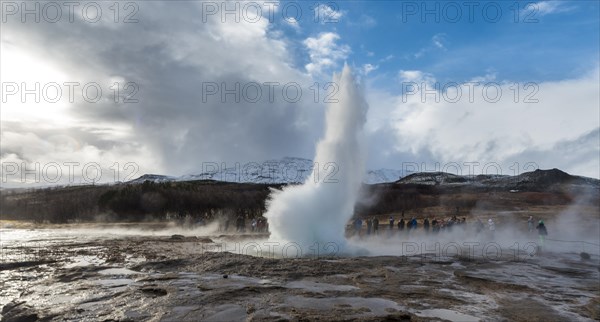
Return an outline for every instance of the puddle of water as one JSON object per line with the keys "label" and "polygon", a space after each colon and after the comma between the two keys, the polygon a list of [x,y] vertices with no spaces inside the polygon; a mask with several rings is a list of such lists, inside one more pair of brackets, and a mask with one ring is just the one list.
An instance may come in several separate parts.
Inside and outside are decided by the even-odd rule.
{"label": "puddle of water", "polygon": [[381,298],[346,297],[324,298],[311,298],[300,296],[290,296],[286,298],[286,304],[294,307],[315,309],[320,310],[329,310],[340,305],[349,305],[353,308],[367,308],[371,311],[365,314],[367,315],[387,315],[390,309],[399,311],[403,311],[405,308],[393,301]]}
{"label": "puddle of water", "polygon": [[225,304],[227,305],[222,305],[215,308],[216,313],[203,319],[205,321],[245,321],[246,317],[246,309],[240,305],[234,304]]}
{"label": "puddle of water", "polygon": [[126,268],[110,268],[98,271],[99,274],[104,276],[111,277],[119,277],[117,278],[110,278],[95,280],[95,282],[105,287],[119,289],[119,290],[133,284],[134,280],[129,277],[124,277],[126,276],[142,274],[142,273],[130,270]]}
{"label": "puddle of water", "polygon": [[95,282],[103,286],[109,287],[110,288],[114,287],[131,285],[131,284],[135,282],[131,279],[127,278],[122,278],[118,279],[104,279],[96,280]]}
{"label": "puddle of water", "polygon": [[143,274],[143,273],[127,269],[128,268],[108,268],[110,269],[106,269],[98,271],[99,274],[104,275],[130,275]]}
{"label": "puddle of water", "polygon": [[445,309],[427,309],[415,312],[416,315],[422,317],[431,317],[443,319],[448,320],[454,322],[477,322],[481,320],[476,317],[451,310]]}
{"label": "puddle of water", "polygon": [[175,306],[171,308],[170,308],[169,312],[162,318],[165,321],[181,321],[185,319],[187,317],[189,318],[188,314],[189,315],[194,313],[190,313],[197,310],[199,310],[202,308],[200,306]]}
{"label": "puddle of water", "polygon": [[74,262],[64,265],[65,268],[70,268],[88,266],[92,265],[95,266],[99,266],[105,263],[105,260],[101,259],[96,256],[87,255],[85,256],[78,256],[72,257],[73,261]]}
{"label": "puddle of water", "polygon": [[235,286],[258,285],[265,285],[274,284],[274,282],[270,280],[244,276],[232,274],[234,275],[228,275],[228,277],[223,279],[223,275],[214,274],[208,273],[210,274],[205,274],[199,277],[201,280],[205,280],[214,281],[217,283],[225,283],[228,285]]}
{"label": "puddle of water", "polygon": [[339,285],[324,283],[319,283],[311,281],[302,280],[298,281],[293,281],[286,284],[285,287],[295,289],[301,289],[313,292],[336,291],[349,291],[354,290],[359,288],[349,285]]}
{"label": "puddle of water", "polygon": [[65,304],[70,303],[77,297],[74,295],[53,295],[53,296],[49,298],[49,303],[54,304]]}
{"label": "puddle of water", "polygon": [[146,312],[140,312],[136,310],[126,310],[124,313],[125,317],[126,317],[133,320],[141,320],[146,319],[150,317],[148,313]]}

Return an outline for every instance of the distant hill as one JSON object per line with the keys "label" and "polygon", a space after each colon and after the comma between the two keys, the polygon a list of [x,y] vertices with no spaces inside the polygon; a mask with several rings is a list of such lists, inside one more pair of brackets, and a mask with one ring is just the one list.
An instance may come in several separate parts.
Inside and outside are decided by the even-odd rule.
{"label": "distant hill", "polygon": [[175,177],[162,175],[152,174],[145,174],[141,176],[128,182],[129,183],[142,183],[146,181],[154,182],[156,182],[154,183],[175,181],[177,178]]}
{"label": "distant hill", "polygon": [[[366,170],[363,182],[367,184],[381,184],[388,183],[426,185],[450,187],[455,186],[467,186],[471,188],[485,188],[505,190],[524,190],[541,191],[546,190],[551,186],[567,185],[572,186],[582,185],[600,188],[600,180],[596,179],[571,175],[555,168],[548,170],[537,170],[520,174],[515,176],[503,175],[460,175],[444,172],[420,172],[404,176],[403,171],[395,169],[388,169]],[[132,184],[140,184],[146,182],[160,183],[167,182],[182,182],[204,180],[210,180],[235,183],[274,184],[296,184],[304,182],[312,174],[315,163],[309,159],[293,157],[285,157],[278,160],[268,160],[261,163],[229,164],[225,167],[216,163],[199,173],[183,175],[178,177],[158,174],[146,174],[125,183]],[[321,179],[328,174],[323,165],[319,165]]]}
{"label": "distant hill", "polygon": [[427,172],[415,173],[402,178],[395,182],[397,184],[407,184],[445,186],[466,186],[486,188],[495,188],[505,190],[512,190],[543,191],[550,190],[554,188],[563,188],[566,186],[587,186],[591,188],[600,188],[600,180],[596,179],[578,176],[574,176],[555,168],[548,170],[537,170],[520,174],[515,176],[501,175],[486,175],[464,176],[441,172]]}
{"label": "distant hill", "polygon": [[[201,179],[193,176],[176,178],[162,175],[148,174],[130,182],[107,185],[52,187],[33,189],[0,190],[0,201],[3,219],[12,219],[59,222],[106,220],[113,221],[142,221],[147,219],[158,220],[188,216],[233,216],[240,213],[258,216],[264,212],[271,189],[280,189],[287,184],[230,182],[212,179]],[[363,185],[361,195],[365,197],[356,203],[355,212],[363,216],[396,214],[404,212],[417,215],[443,213],[460,208],[462,214],[469,214],[473,208],[479,211],[523,211],[529,209],[536,211],[558,211],[574,203],[583,204],[592,212],[600,210],[600,180],[570,175],[557,169],[528,172],[515,176],[484,175],[472,176],[461,176],[443,172],[415,173],[396,181]],[[395,174],[383,171],[366,174],[376,177],[377,181],[388,180]]]}

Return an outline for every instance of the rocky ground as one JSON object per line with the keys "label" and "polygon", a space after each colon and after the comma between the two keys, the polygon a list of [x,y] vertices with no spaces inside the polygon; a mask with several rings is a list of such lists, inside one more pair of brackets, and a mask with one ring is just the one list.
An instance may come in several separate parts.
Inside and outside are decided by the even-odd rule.
{"label": "rocky ground", "polygon": [[[587,260],[577,252],[545,252],[507,251],[501,256],[491,257],[439,254],[423,252],[409,256],[366,256],[352,257],[335,254],[301,257],[275,255],[264,257],[235,254],[245,247],[231,246],[238,242],[242,245],[264,242],[264,236],[177,235],[156,233],[148,234],[108,234],[62,227],[56,230],[2,229],[2,260],[0,266],[0,301],[2,321],[145,321],[340,320],[375,321],[388,320],[422,321],[439,320],[462,321],[580,321],[600,319],[600,259],[593,252]],[[21,236],[18,240],[12,237],[17,233]]]}

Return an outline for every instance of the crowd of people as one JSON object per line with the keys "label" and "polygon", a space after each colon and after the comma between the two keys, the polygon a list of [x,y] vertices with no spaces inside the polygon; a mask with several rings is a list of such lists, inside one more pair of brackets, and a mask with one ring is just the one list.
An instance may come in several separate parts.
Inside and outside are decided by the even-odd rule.
{"label": "crowd of people", "polygon": [[[242,233],[246,233],[249,227],[250,232],[257,233],[263,233],[268,232],[268,223],[267,219],[261,216],[259,217],[252,217],[251,220],[247,214],[239,214],[235,219],[235,232]],[[231,220],[228,215],[225,219],[219,222],[219,231],[224,232],[230,231],[230,226]],[[248,228],[248,220],[250,224]]]}
{"label": "crowd of people", "polygon": [[[381,235],[383,230],[388,235],[405,233],[409,234],[414,231],[420,230],[428,234],[436,234],[453,231],[455,229],[460,229],[464,230],[471,229],[476,235],[485,234],[493,238],[496,230],[496,223],[493,218],[489,218],[485,224],[478,216],[468,226],[466,217],[460,218],[456,215],[446,218],[439,218],[435,217],[418,219],[414,216],[406,220],[403,212],[398,221],[394,216],[389,216],[387,223],[383,222],[376,216],[363,219],[359,217],[355,217],[352,223],[351,233],[357,236],[362,236]],[[235,232],[242,233],[246,233],[248,230],[253,233],[269,233],[269,227],[267,219],[262,216],[251,216],[247,214],[240,214],[233,218],[233,216],[222,216],[219,221],[219,231],[224,232],[230,232],[231,222],[235,223]],[[527,223],[527,230],[530,234],[537,230],[539,237],[540,245],[543,246],[545,237],[549,234],[543,220],[539,220],[536,225],[533,216],[529,216]],[[200,218],[196,224],[202,226],[206,224],[207,219]]]}
{"label": "crowd of people", "polygon": [[[386,230],[387,234],[402,233],[409,233],[421,228],[427,234],[437,234],[445,232],[449,232],[456,228],[467,229],[467,221],[466,217],[459,218],[455,215],[449,218],[439,218],[433,217],[432,219],[426,218],[419,220],[414,217],[407,221],[403,215],[397,222],[395,216],[390,216],[387,224],[382,224],[378,217],[372,217],[364,220],[357,216],[353,221],[353,234],[360,236],[366,234],[367,236],[374,235],[379,235],[382,231]],[[485,232],[493,238],[496,230],[496,223],[493,218],[489,218],[486,225],[480,218],[476,218],[469,227],[478,235]],[[543,220],[539,220],[537,226],[534,226],[534,221],[533,216],[529,216],[527,223],[527,229],[530,233],[537,229],[541,246],[548,233]]]}
{"label": "crowd of people", "polygon": [[[401,232],[404,231],[408,231],[417,230],[421,225],[425,232],[437,233],[441,231],[450,231],[455,226],[466,225],[466,218],[459,219],[455,216],[449,219],[438,219],[434,217],[431,221],[427,218],[423,219],[421,223],[414,217],[407,221],[403,216],[397,222],[393,216],[390,216],[388,224],[386,225],[381,224],[378,218],[376,217],[366,219],[366,234],[369,235],[373,234],[377,235],[381,229],[386,229],[391,231],[396,230]],[[360,218],[355,218],[353,225],[356,233],[360,233],[363,227],[363,220]]]}

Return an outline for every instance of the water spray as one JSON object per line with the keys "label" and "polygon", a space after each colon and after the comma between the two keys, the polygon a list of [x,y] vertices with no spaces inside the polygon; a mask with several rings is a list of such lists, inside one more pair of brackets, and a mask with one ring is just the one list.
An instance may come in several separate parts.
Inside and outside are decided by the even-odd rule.
{"label": "water spray", "polygon": [[273,190],[267,204],[266,218],[268,218],[271,232],[270,240],[288,244],[293,243],[300,247],[304,254],[326,251],[332,247],[339,247],[340,252],[346,250],[347,244],[344,236],[346,223],[352,218],[365,171],[365,157],[363,146],[363,127],[365,123],[368,106],[364,97],[363,90],[354,77],[349,67],[345,65],[341,73],[333,75],[333,82],[339,86],[339,92],[334,102],[328,104],[326,114],[326,127],[324,136],[316,146],[315,164],[333,164],[337,172],[327,180],[323,180],[325,176],[315,167],[312,174],[300,186],[286,186],[283,190]]}

